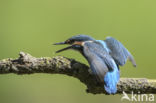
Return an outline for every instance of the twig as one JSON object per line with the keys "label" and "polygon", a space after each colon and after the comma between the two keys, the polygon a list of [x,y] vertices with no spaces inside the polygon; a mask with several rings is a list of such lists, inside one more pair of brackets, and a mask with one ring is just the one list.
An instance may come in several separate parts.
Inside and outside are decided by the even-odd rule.
{"label": "twig", "polygon": [[[98,84],[94,76],[88,72],[89,67],[73,59],[66,58],[61,56],[57,56],[52,58],[48,57],[36,58],[27,53],[21,52],[20,51],[19,58],[15,59],[4,59],[0,61],[0,74],[12,73],[19,74],[23,74],[42,73],[47,73],[64,74],[77,78],[83,83],[87,86],[86,92],[96,94],[102,93],[106,93],[104,89],[103,84]],[[121,78],[117,86],[118,90],[117,94],[118,93],[122,93],[124,91],[127,93],[131,93],[133,90],[133,93],[155,93],[156,95],[156,80],[152,80],[144,78]]]}

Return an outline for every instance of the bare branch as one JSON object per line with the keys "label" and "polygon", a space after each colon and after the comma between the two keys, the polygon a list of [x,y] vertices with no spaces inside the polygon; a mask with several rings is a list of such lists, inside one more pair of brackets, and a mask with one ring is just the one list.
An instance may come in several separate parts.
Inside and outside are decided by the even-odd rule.
{"label": "bare branch", "polygon": [[[28,54],[20,51],[19,58],[15,59],[4,59],[0,61],[0,74],[12,73],[19,74],[23,74],[42,73],[47,73],[64,74],[77,78],[83,83],[87,86],[87,90],[85,90],[89,93],[97,94],[102,93],[106,93],[104,89],[103,84],[98,84],[94,76],[88,72],[89,67],[73,59],[66,58],[61,56],[57,56],[52,58],[48,57],[36,58]],[[155,93],[156,95],[156,80],[151,80],[144,78],[121,78],[117,86],[118,90],[118,93],[122,93],[122,91],[125,91],[127,93],[131,93],[132,90],[135,93],[139,93],[137,92],[144,93]]]}

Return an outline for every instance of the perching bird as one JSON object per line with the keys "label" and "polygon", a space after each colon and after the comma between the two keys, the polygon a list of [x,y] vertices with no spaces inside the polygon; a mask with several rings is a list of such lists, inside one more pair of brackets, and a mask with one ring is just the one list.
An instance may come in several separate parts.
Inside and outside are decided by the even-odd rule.
{"label": "perching bird", "polygon": [[104,87],[105,91],[109,94],[115,94],[117,91],[117,84],[120,78],[120,74],[119,65],[122,66],[126,63],[127,59],[129,59],[136,68],[136,64],[134,59],[130,52],[117,40],[111,37],[107,37],[106,40],[96,40],[89,36],[85,35],[77,35],[70,38],[63,42],[53,44],[56,45],[64,44],[68,44],[71,45],[67,47],[57,51],[55,52],[57,53],[65,50],[72,49],[79,51],[87,60],[90,66],[92,73],[93,74],[94,74],[96,78],[99,83],[104,83]]}

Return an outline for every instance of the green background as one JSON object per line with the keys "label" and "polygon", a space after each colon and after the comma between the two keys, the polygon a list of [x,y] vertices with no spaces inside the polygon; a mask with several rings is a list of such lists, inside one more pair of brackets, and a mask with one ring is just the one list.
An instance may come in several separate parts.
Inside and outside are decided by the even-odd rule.
{"label": "green background", "polygon": [[[17,58],[20,51],[28,52],[34,56],[38,57],[42,57],[46,56],[51,57],[58,55],[62,55],[70,58],[74,58],[79,61],[83,62],[87,64],[86,60],[77,52],[73,51],[68,51],[57,54],[53,52],[65,46],[58,46],[50,45],[53,43],[63,41],[68,38],[74,35],[79,34],[86,34],[91,36],[95,38],[104,40],[106,36],[110,36],[114,37],[122,42],[131,52],[134,56],[136,60],[137,64],[137,68],[133,68],[129,61],[124,67],[121,67],[121,77],[140,77],[152,79],[156,78],[156,70],[155,66],[156,56],[156,9],[156,0],[0,0],[0,59],[9,58]],[[76,79],[68,76],[60,75],[42,74],[24,75],[6,74],[2,75],[1,73],[0,78],[0,103],[41,103],[45,102],[52,103],[92,103],[121,102],[120,97],[121,99],[122,95],[118,95],[110,96],[102,94],[95,95],[91,94],[88,94],[85,92],[86,86]]]}

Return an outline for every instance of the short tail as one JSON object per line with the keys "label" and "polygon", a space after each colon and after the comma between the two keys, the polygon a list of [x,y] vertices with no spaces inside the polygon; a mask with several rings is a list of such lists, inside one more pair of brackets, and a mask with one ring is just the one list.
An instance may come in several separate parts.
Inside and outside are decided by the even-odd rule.
{"label": "short tail", "polygon": [[120,78],[120,72],[118,68],[117,67],[115,68],[113,69],[115,70],[107,72],[104,78],[104,83],[105,81],[104,87],[107,93],[111,94],[115,94],[117,91],[117,84]]}

